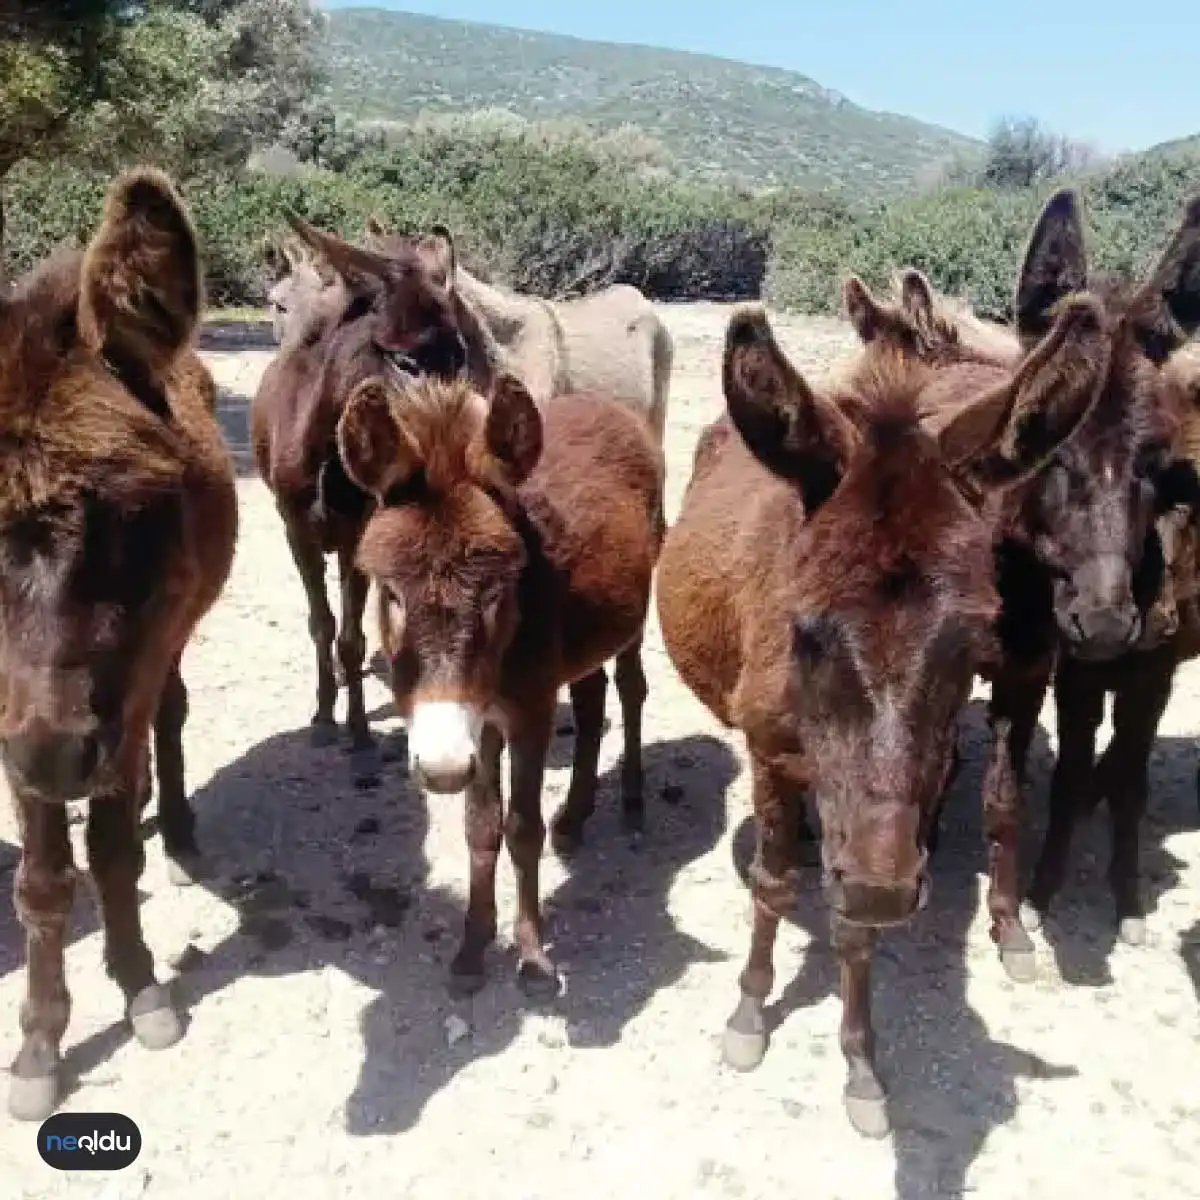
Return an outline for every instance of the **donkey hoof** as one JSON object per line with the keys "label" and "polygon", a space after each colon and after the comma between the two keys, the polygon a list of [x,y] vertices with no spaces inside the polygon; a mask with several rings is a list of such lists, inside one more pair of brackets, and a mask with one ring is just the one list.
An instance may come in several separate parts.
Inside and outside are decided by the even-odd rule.
{"label": "donkey hoof", "polygon": [[1019,914],[1021,923],[1025,930],[1031,932],[1036,932],[1041,929],[1043,922],[1043,914],[1031,901],[1025,901],[1020,904]]}
{"label": "donkey hoof", "polygon": [[129,1017],[135,1037],[145,1049],[158,1050],[167,1048],[179,1041],[183,1032],[182,1023],[172,1004],[166,988],[160,984],[152,984],[141,991],[135,998],[129,1008]]}
{"label": "donkey hoof", "polygon": [[44,1122],[55,1110],[58,1102],[59,1088],[57,1070],[46,1074],[25,1077],[14,1073],[10,1080],[8,1099],[8,1111],[15,1120]]}
{"label": "donkey hoof", "polygon": [[766,1050],[766,1040],[765,1033],[751,1033],[739,1031],[731,1025],[727,1025],[724,1031],[722,1043],[722,1057],[727,1065],[740,1072],[748,1072],[757,1068],[763,1060]]}
{"label": "donkey hoof", "polygon": [[1010,946],[1001,948],[999,954],[1002,967],[1013,982],[1024,984],[1034,982],[1037,976],[1036,953],[1032,948]]}
{"label": "donkey hoof", "polygon": [[350,755],[350,766],[353,783],[356,788],[365,790],[375,788],[380,784],[382,771],[382,760],[377,746],[371,745],[352,748]]}
{"label": "donkey hoof", "polygon": [[533,1003],[549,1003],[557,998],[561,990],[561,981],[553,965],[548,958],[522,960],[518,966],[517,979],[518,986],[525,997]]}
{"label": "donkey hoof", "polygon": [[336,722],[332,720],[314,720],[311,725],[309,738],[312,748],[319,749],[329,748],[338,742],[338,728]]}
{"label": "donkey hoof", "polygon": [[1120,919],[1118,930],[1118,935],[1121,941],[1130,946],[1136,947],[1145,946],[1147,939],[1147,926],[1144,917],[1131,916]]}
{"label": "donkey hoof", "polygon": [[167,873],[170,884],[177,887],[188,887],[209,877],[206,859],[197,851],[189,851],[167,857]]}
{"label": "donkey hoof", "polygon": [[767,1035],[761,1005],[744,995],[725,1027],[722,1044],[722,1056],[727,1065],[740,1072],[747,1072],[757,1068],[765,1056],[767,1045]]}
{"label": "donkey hoof", "polygon": [[885,1095],[873,1096],[857,1094],[847,1090],[843,1098],[845,1109],[851,1125],[861,1136],[873,1139],[885,1138],[891,1130],[890,1122],[887,1111],[887,1103]]}

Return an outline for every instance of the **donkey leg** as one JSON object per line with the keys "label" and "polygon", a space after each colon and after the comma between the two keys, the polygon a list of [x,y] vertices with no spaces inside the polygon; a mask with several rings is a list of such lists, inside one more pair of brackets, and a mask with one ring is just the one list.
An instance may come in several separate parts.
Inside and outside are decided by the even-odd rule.
{"label": "donkey leg", "polygon": [[1065,656],[1058,664],[1054,685],[1059,735],[1059,754],[1051,780],[1049,821],[1043,845],[1027,895],[1028,903],[1023,910],[1027,928],[1037,928],[1066,878],[1071,840],[1078,817],[1092,811],[1096,801],[1095,738],[1103,717],[1105,692],[1101,675],[1075,659]]}
{"label": "donkey leg", "polygon": [[67,922],[73,902],[76,877],[68,831],[66,806],[17,795],[16,799],[22,842],[22,855],[14,879],[14,905],[26,936],[26,994],[19,1011],[22,1045],[12,1064],[8,1100],[9,1113],[17,1119],[42,1121],[55,1110],[59,1094],[60,1045],[70,1018],[71,998],[66,985],[64,955]]}
{"label": "donkey leg", "polygon": [[497,862],[502,840],[503,812],[500,777],[500,762],[504,739],[497,728],[489,724],[483,728],[477,772],[466,789],[464,813],[465,832],[470,858],[469,896],[462,942],[451,964],[451,991],[459,995],[468,995],[480,991],[485,982],[483,958],[487,947],[494,942],[497,930],[497,912],[495,886]]}
{"label": "donkey leg", "polygon": [[567,858],[577,851],[582,843],[585,824],[594,812],[597,786],[597,770],[602,739],[608,676],[603,666],[569,686],[576,727],[571,779],[566,799],[551,821],[551,844],[556,853]]}
{"label": "donkey leg", "polygon": [[1018,851],[1022,810],[1021,795],[1011,757],[1011,722],[1005,717],[992,717],[993,733],[992,751],[983,786],[984,828],[989,850],[989,882],[987,902],[991,920],[990,936],[998,949],[1002,966],[1014,982],[1032,982],[1036,975],[1035,946],[1021,922],[1018,870]]}
{"label": "donkey leg", "polygon": [[182,1036],[182,1025],[172,1003],[168,988],[156,981],[152,955],[145,942],[141,925],[137,885],[145,866],[145,849],[138,830],[137,789],[127,778],[110,791],[95,794],[90,802],[86,835],[90,869],[97,888],[104,929],[104,956],[107,973],[122,991],[134,1036],[147,1049],[162,1049],[174,1044]]}
{"label": "donkey leg", "polygon": [[621,705],[624,741],[621,780],[622,815],[626,828],[632,832],[641,832],[645,824],[644,775],[642,757],[642,729],[644,705],[648,695],[648,687],[641,659],[642,638],[640,634],[638,639],[617,656],[615,668],[615,681]]}
{"label": "donkey leg", "polygon": [[878,933],[875,929],[850,925],[835,916],[831,922],[831,937],[839,962],[840,990],[843,1008],[839,1039],[848,1072],[843,1098],[848,1117],[853,1128],[864,1137],[881,1138],[890,1131],[886,1093],[875,1066],[875,1040],[870,1011],[870,967]]}
{"label": "donkey leg", "polygon": [[1102,759],[1110,819],[1111,840],[1109,877],[1121,939],[1132,946],[1145,943],[1146,931],[1139,884],[1140,828],[1147,806],[1149,787],[1149,761],[1160,721],[1169,701],[1176,662],[1170,646],[1160,650],[1130,656],[1127,671],[1115,696],[1113,710],[1114,735]]}
{"label": "donkey leg", "polygon": [[1036,969],[1035,948],[1027,932],[1040,924],[1040,918],[1030,905],[1021,903],[1019,853],[1023,804],[1022,791],[1031,739],[1038,720],[1053,665],[1053,652],[1047,651],[1016,662],[1007,660],[993,681],[988,709],[988,722],[993,735],[991,754],[985,773],[983,793],[984,829],[989,848],[989,909],[992,919],[991,932],[1005,970],[1015,982],[1030,981]]}
{"label": "donkey leg", "polygon": [[322,551],[299,519],[281,509],[289,546],[306,594],[309,611],[309,631],[315,648],[317,675],[317,708],[311,720],[311,741],[316,748],[332,745],[337,739],[337,728],[333,712],[339,687],[334,668],[333,647],[336,631],[335,619],[329,603],[325,585],[325,560]]}
{"label": "donkey leg", "polygon": [[204,877],[205,865],[195,838],[195,816],[186,794],[182,734],[188,714],[188,693],[177,660],[168,675],[155,720],[155,762],[158,776],[160,826],[170,882],[177,886],[187,886]]}
{"label": "donkey leg", "polygon": [[794,906],[798,885],[796,826],[798,810],[803,801],[803,792],[784,774],[752,749],[751,754],[753,802],[757,835],[756,852],[749,873],[753,910],[749,957],[738,979],[741,996],[734,1011],[727,1021],[723,1039],[723,1060],[735,1070],[750,1071],[760,1065],[768,1046],[764,1007],[774,985],[773,952],[781,916]]}
{"label": "donkey leg", "polygon": [[504,832],[516,882],[517,910],[515,933],[519,959],[518,982],[525,994],[535,1000],[551,999],[558,994],[560,983],[555,967],[544,947],[539,884],[539,864],[546,833],[541,810],[541,796],[546,758],[552,730],[554,699],[552,694],[545,711],[510,734],[510,797]]}
{"label": "donkey leg", "polygon": [[369,578],[354,565],[354,551],[343,549],[338,551],[342,609],[341,625],[337,638],[338,657],[343,669],[347,693],[347,727],[349,731],[353,781],[356,787],[364,788],[377,786],[380,779],[381,764],[377,745],[368,726],[364,695],[363,666],[366,654],[366,641],[363,629],[363,619],[369,588]]}

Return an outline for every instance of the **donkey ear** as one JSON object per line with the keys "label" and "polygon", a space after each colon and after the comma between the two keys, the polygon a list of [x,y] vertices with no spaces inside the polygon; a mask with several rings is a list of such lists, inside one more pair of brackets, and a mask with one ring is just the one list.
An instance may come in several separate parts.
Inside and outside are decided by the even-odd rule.
{"label": "donkey ear", "polygon": [[843,285],[843,302],[847,317],[859,338],[866,345],[883,338],[889,338],[900,344],[908,344],[911,340],[912,332],[905,319],[892,306],[881,303],[857,275],[850,275]]}
{"label": "donkey ear", "polygon": [[812,511],[827,499],[838,484],[857,439],[852,423],[833,403],[816,395],[783,355],[762,307],[748,304],[733,313],[727,330],[723,362],[723,387],[730,420],[755,458],[769,471],[799,484],[807,510]]}
{"label": "donkey ear", "polygon": [[984,487],[1008,488],[1024,481],[1042,467],[1088,415],[1102,389],[1111,357],[1111,341],[1100,306],[1088,296],[1076,296],[1064,303],[1048,336],[1018,365],[1010,379],[976,399],[944,427],[939,436],[943,454],[950,464],[967,468]]}
{"label": "donkey ear", "polygon": [[1200,327],[1200,195],[1196,195],[1187,206],[1181,224],[1146,283],[1139,291],[1135,308],[1138,336],[1148,356],[1160,365]]}
{"label": "donkey ear", "polygon": [[861,341],[868,344],[877,337],[885,322],[885,316],[883,308],[859,276],[852,274],[843,283],[843,305],[848,319]]}
{"label": "donkey ear", "polygon": [[1063,188],[1055,192],[1047,202],[1034,226],[1027,246],[1016,289],[1015,308],[1017,331],[1026,344],[1044,336],[1052,325],[1054,308],[1066,295],[1084,290],[1087,283],[1087,261],[1078,196],[1073,189]]}
{"label": "donkey ear", "polygon": [[924,274],[914,268],[906,268],[900,275],[900,292],[902,309],[915,321],[926,326],[932,325],[934,318],[934,299],[931,285]]}
{"label": "donkey ear", "polygon": [[446,225],[437,223],[430,227],[429,233],[423,240],[425,245],[433,254],[436,270],[444,279],[447,287],[453,286],[456,268],[456,251],[452,233]]}
{"label": "donkey ear", "polygon": [[543,450],[543,427],[540,413],[528,390],[518,376],[503,371],[497,376],[491,393],[484,434],[484,442],[487,452],[499,467],[503,476],[514,487],[524,482],[537,464]]}
{"label": "donkey ear", "polygon": [[391,389],[383,377],[372,377],[359,384],[352,392],[337,425],[336,437],[338,453],[349,480],[382,503],[388,492],[411,476],[419,464],[416,449],[396,418],[391,402]]}
{"label": "donkey ear", "polygon": [[87,249],[82,266],[78,319],[82,339],[90,347],[107,355],[118,367],[138,365],[154,374],[162,374],[191,340],[197,326],[203,302],[203,282],[196,234],[184,203],[164,172],[138,167],[119,176],[109,189],[99,230]]}
{"label": "donkey ear", "polygon": [[302,243],[319,253],[348,285],[365,284],[373,287],[390,276],[393,262],[386,256],[358,246],[316,228],[288,209],[284,216]]}

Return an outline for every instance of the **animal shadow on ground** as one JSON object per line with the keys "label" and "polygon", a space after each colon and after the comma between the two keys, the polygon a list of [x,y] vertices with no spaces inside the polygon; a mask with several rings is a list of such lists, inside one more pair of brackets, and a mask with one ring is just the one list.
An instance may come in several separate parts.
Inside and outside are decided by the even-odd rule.
{"label": "animal shadow on ground", "polygon": [[[993,1039],[966,999],[968,931],[985,894],[987,863],[980,811],[983,766],[989,739],[978,705],[971,705],[959,724],[963,764],[942,813],[940,846],[933,862],[930,904],[908,926],[884,933],[878,941],[872,973],[872,1013],[880,1072],[889,1091],[897,1200],[958,1200],[966,1194],[966,1175],[992,1130],[1007,1122],[1017,1110],[1016,1078],[1059,1079],[1077,1075],[1075,1065],[1048,1063],[1035,1054]],[[785,985],[767,1011],[770,1030],[775,1032],[794,1013],[839,993],[838,966],[829,943],[829,918],[816,866],[806,866],[793,919],[812,939],[799,974]],[[745,885],[755,843],[754,820],[748,816],[732,839],[735,868]],[[1003,979],[1003,970],[985,933],[985,947],[977,949],[978,968]],[[1030,756],[1031,772],[1042,763],[1043,745],[1036,745]],[[836,1090],[818,1100],[828,1106],[842,1103]],[[730,1004],[737,991],[731,980]],[[787,1052],[778,1046],[767,1053]]]}
{"label": "animal shadow on ground", "polygon": [[[621,831],[619,812],[619,764],[601,777],[595,816],[588,825],[585,842],[561,886],[542,895],[547,947],[569,983],[564,993],[534,1009],[564,1017],[573,1050],[615,1045],[626,1025],[646,1008],[657,992],[676,983],[693,963],[722,961],[723,955],[678,929],[668,909],[670,890],[679,871],[717,846],[725,830],[725,793],[740,767],[725,743],[705,735],[647,744],[643,749],[647,803],[646,833],[633,841]],[[352,1135],[398,1133],[414,1126],[428,1100],[470,1062],[500,1053],[518,1036],[528,1004],[515,984],[516,956],[507,936],[514,913],[500,909],[501,945],[489,957],[487,986],[477,996],[450,1002],[445,989],[446,973],[460,933],[463,907],[456,904],[452,917],[442,927],[427,927],[423,934],[439,948],[439,968],[420,985],[431,1006],[443,1014],[453,1010],[471,1032],[449,1049],[442,1020],[429,1020],[418,1030],[412,1023],[408,996],[383,989],[361,1017],[365,1051],[360,1079],[347,1110],[347,1126]],[[462,854],[465,887],[466,849]]]}
{"label": "animal shadow on ground", "polygon": [[[1074,986],[1103,987],[1113,983],[1109,959],[1117,941],[1117,924],[1108,875],[1111,842],[1107,806],[1102,804],[1078,823],[1072,840],[1067,878],[1044,920],[1040,936],[1052,948],[1061,978]],[[1147,917],[1151,917],[1163,896],[1179,884],[1184,862],[1167,849],[1165,843],[1170,836],[1197,828],[1195,779],[1197,755],[1194,739],[1159,736],[1151,753],[1147,812],[1140,826],[1139,880],[1141,897]],[[1025,828],[1022,843],[1022,877],[1027,882],[1042,846],[1049,807],[1049,772],[1031,773],[1025,792]],[[1105,741],[1097,740],[1097,758],[1103,752]]]}
{"label": "animal shadow on ground", "polygon": [[[25,933],[18,920],[13,901],[15,874],[21,855],[21,846],[0,837],[0,979],[14,971],[25,969]],[[99,911],[89,877],[85,876],[80,880],[68,927],[68,946],[100,930]],[[86,819],[86,808],[79,805],[72,805],[71,825],[81,825]],[[0,780],[0,810],[9,805],[9,811],[15,811],[4,783]],[[148,835],[157,829],[156,819],[152,816],[142,822],[143,831]],[[139,903],[145,901],[150,895],[144,880],[138,891]],[[0,1025],[0,1043],[6,1035]]]}
{"label": "animal shadow on ground", "polygon": [[[341,752],[312,749],[307,728],[271,736],[220,770],[193,795],[198,837],[212,872],[207,887],[237,912],[237,929],[206,952],[188,944],[166,960],[180,973],[172,986],[186,1025],[191,1009],[248,974],[275,979],[332,966],[376,994],[360,1017],[365,1052],[358,1083],[346,1104],[345,1122],[352,1134],[399,1132],[415,1124],[429,1099],[473,1059],[502,1052],[520,1030],[523,999],[515,983],[515,958],[509,949],[493,952],[487,988],[472,1001],[453,1001],[447,991],[448,967],[460,934],[464,905],[457,895],[429,884],[430,866],[424,847],[429,824],[425,799],[408,781],[402,753],[383,739],[385,773],[381,788],[362,792],[346,786]],[[619,843],[615,774],[603,776],[596,812],[574,874],[543,904],[552,954],[576,963],[568,995],[553,1003],[594,1032],[597,1044],[609,1044],[654,995],[680,977],[690,963],[710,959],[714,952],[678,931],[665,908],[673,873],[718,842],[724,827],[724,789],[737,772],[734,758],[721,743],[699,738],[645,746],[649,827],[637,849]],[[128,1025],[121,1020],[64,1050],[62,1103],[129,1040]],[[445,1018],[463,1004],[472,1009],[473,1037],[448,1048]],[[461,847],[462,884],[465,891],[468,852]],[[502,939],[513,915],[501,909]],[[161,961],[173,948],[153,946]],[[664,791],[675,805],[655,803]]]}
{"label": "animal shadow on ground", "polygon": [[257,477],[257,469],[250,443],[249,419],[250,399],[243,394],[224,387],[217,387],[217,417],[234,464],[238,478]]}
{"label": "animal shadow on ground", "polygon": [[[428,822],[423,802],[394,778],[404,770],[389,738],[381,737],[385,777],[377,791],[360,791],[347,785],[343,753],[337,748],[314,750],[308,727],[270,737],[224,767],[190,797],[197,817],[197,836],[209,868],[209,879],[200,884],[229,904],[237,914],[237,929],[206,953],[193,946],[150,945],[153,954],[180,972],[172,988],[186,1026],[191,1008],[246,974],[277,978],[330,965],[379,990],[395,972],[379,960],[396,961],[408,986],[418,990],[427,983],[412,952],[399,949],[412,919],[445,920],[455,903],[452,897],[422,887],[429,872],[423,849]],[[63,1061],[63,1108],[72,1092],[129,1040],[128,1024],[121,1021],[74,1045],[68,1032]],[[85,907],[77,903],[72,922],[76,939],[98,928],[94,905],[87,906],[89,924],[77,920]],[[168,888],[158,866],[147,866],[141,892]],[[151,835],[156,828],[153,802],[142,829]],[[81,978],[68,980],[74,989],[87,986]]]}

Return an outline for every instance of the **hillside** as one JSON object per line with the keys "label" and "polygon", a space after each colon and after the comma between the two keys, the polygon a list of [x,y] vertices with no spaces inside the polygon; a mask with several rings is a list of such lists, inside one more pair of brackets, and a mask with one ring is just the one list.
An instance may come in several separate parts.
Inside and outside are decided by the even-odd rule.
{"label": "hillside", "polygon": [[730,176],[754,186],[790,183],[851,188],[859,194],[904,191],[957,154],[971,154],[980,144],[962,135],[901,116],[867,111],[801,74],[682,52],[604,43],[369,8],[330,11],[326,59],[337,109],[360,119],[410,119],[422,112],[461,112],[485,108],[505,108],[531,121],[579,117],[607,130],[632,122],[663,142],[685,172],[704,178]]}
{"label": "hillside", "polygon": [[1190,136],[1159,143],[1144,152],[1148,157],[1157,156],[1174,157],[1195,156],[1200,153],[1200,133]]}

